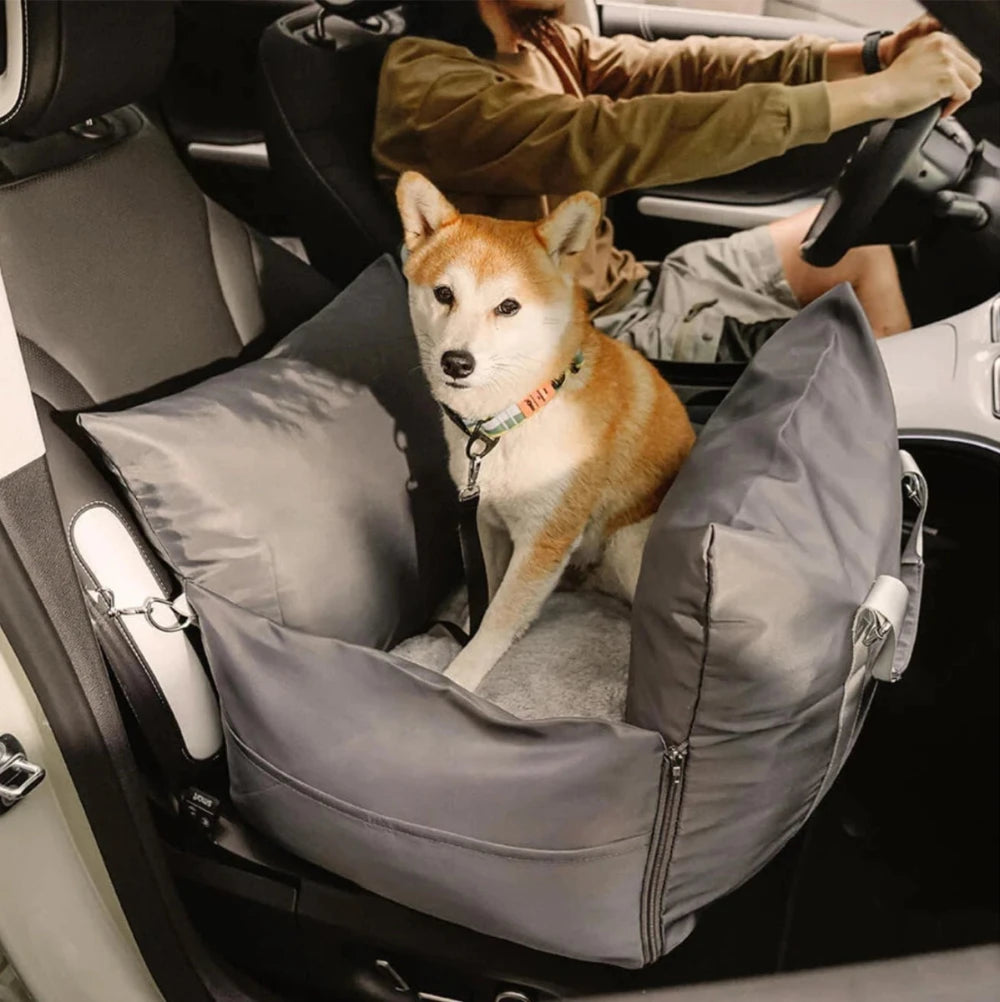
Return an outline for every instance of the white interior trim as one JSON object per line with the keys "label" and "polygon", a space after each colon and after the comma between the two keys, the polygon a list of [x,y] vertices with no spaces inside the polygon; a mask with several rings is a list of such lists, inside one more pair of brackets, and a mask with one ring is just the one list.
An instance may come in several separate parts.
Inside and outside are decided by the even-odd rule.
{"label": "white interior trim", "polygon": [[71,999],[75,1002],[163,1002],[136,944],[109,877],[89,823],[53,733],[5,636],[0,632],[0,733],[12,733],[23,743],[29,760],[45,768],[46,777],[31,793],[0,818],[0,857],[7,862],[0,870],[0,942],[31,995],[40,1002]]}
{"label": "white interior trim", "polygon": [[979,445],[987,442],[992,450],[1000,452],[1000,415],[994,415],[993,378],[1000,355],[1000,343],[992,340],[991,316],[996,296],[972,308],[941,322],[879,340],[878,345],[892,387],[899,429],[903,436],[970,442]]}
{"label": "white interior trim", "polygon": [[641,195],[638,200],[638,210],[643,216],[707,224],[735,229],[746,229],[772,222],[818,206],[823,202],[819,196],[802,197],[780,202],[755,205],[697,200],[658,195]]}
{"label": "white interior trim", "polygon": [[[10,474],[44,455],[44,445],[30,389],[2,276],[0,274],[0,479]],[[7,3],[8,11],[17,4]]]}
{"label": "white interior trim", "polygon": [[259,142],[238,144],[225,144],[202,142],[189,142],[187,150],[192,159],[265,170],[269,168],[269,160],[266,145],[263,141]]}
{"label": "white interior trim", "polygon": [[604,12],[605,33],[614,34],[623,13],[637,17],[641,36],[651,40],[660,33],[655,29],[666,28],[669,33],[663,37],[679,38],[694,35],[723,36],[739,35],[759,39],[788,39],[802,32],[839,41],[852,41],[861,39],[866,30],[862,27],[833,22],[781,17],[769,15],[742,14],[726,11],[699,9],[696,0],[691,0],[691,6],[667,6],[654,3],[619,2],[615,0],[599,0]]}

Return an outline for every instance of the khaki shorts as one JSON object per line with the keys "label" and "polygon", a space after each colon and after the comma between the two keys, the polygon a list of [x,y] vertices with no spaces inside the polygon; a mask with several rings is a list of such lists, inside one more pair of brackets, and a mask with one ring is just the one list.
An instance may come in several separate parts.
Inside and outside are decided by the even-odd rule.
{"label": "khaki shorts", "polygon": [[596,315],[592,320],[600,330],[635,347],[649,358],[694,362],[745,361],[779,327],[798,312],[801,307],[786,280],[774,242],[767,227],[758,227],[729,236],[690,243],[667,255],[655,276],[643,280],[627,303],[612,313]]}

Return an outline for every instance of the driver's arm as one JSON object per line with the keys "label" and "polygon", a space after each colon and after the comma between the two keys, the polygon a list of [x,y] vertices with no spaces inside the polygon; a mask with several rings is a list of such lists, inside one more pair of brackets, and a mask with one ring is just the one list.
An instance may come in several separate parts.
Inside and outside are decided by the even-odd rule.
{"label": "driver's arm", "polygon": [[950,114],[966,102],[981,82],[979,62],[954,38],[943,33],[939,21],[925,14],[879,42],[879,58],[884,71],[865,78],[860,42],[836,42],[802,35],[785,42],[766,42],[740,38],[709,38],[694,36],[681,41],[663,40],[648,42],[629,35],[611,38],[597,37],[580,27],[561,25],[558,30],[570,51],[574,53],[587,91],[620,99],[642,94],[735,89],[747,83],[776,82],[791,85],[828,80],[832,132],[880,117],[902,117],[940,100],[946,101],[945,114]]}
{"label": "driver's arm", "polygon": [[763,41],[739,37],[715,37],[692,36],[681,40],[646,41],[630,34],[611,37],[596,36],[580,26],[560,25],[557,29],[579,68],[585,91],[618,99],[648,94],[734,90],[747,83],[779,83],[794,85],[823,80],[830,40],[804,35],[781,41]]}
{"label": "driver's arm", "polygon": [[615,101],[602,94],[578,97],[553,93],[504,75],[489,64],[424,45],[420,40],[404,38],[392,44],[382,68],[374,154],[379,164],[394,174],[409,169],[422,171],[452,194],[492,192],[498,195],[568,194],[586,188],[604,197],[632,188],[677,182],[726,173],[779,154],[792,146],[825,141],[831,132],[827,84],[820,82],[794,87],[774,83],[748,84],[736,91],[644,95]]}

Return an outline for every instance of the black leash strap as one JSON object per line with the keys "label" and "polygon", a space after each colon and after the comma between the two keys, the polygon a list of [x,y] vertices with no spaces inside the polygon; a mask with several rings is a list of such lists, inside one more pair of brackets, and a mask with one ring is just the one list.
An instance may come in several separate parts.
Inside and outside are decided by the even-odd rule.
{"label": "black leash strap", "polygon": [[462,558],[465,570],[469,609],[469,631],[470,639],[477,631],[483,618],[489,600],[487,579],[485,565],[477,523],[477,512],[479,500],[478,490],[474,495],[460,499],[459,512],[459,529]]}
{"label": "black leash strap", "polygon": [[469,468],[466,486],[459,490],[459,531],[463,562],[465,570],[470,615],[469,636],[474,636],[480,626],[489,601],[488,582],[477,522],[477,514],[480,492],[478,484],[479,471],[482,460],[496,445],[499,440],[485,435],[477,426],[469,436],[466,447],[466,454],[469,460]]}

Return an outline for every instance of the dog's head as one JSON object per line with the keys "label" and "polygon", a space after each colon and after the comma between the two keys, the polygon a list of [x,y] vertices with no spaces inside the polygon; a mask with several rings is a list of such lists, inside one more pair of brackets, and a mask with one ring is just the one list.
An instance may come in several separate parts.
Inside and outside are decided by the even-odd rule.
{"label": "dog's head", "polygon": [[586,191],[564,200],[549,216],[537,223],[506,221],[459,213],[424,176],[409,171],[398,182],[397,199],[409,256],[404,269],[408,281],[411,316],[425,372],[435,397],[467,417],[485,417],[527,394],[566,366],[576,350],[574,324],[586,315],[574,278],[579,255],[589,242],[601,217],[600,199]]}

